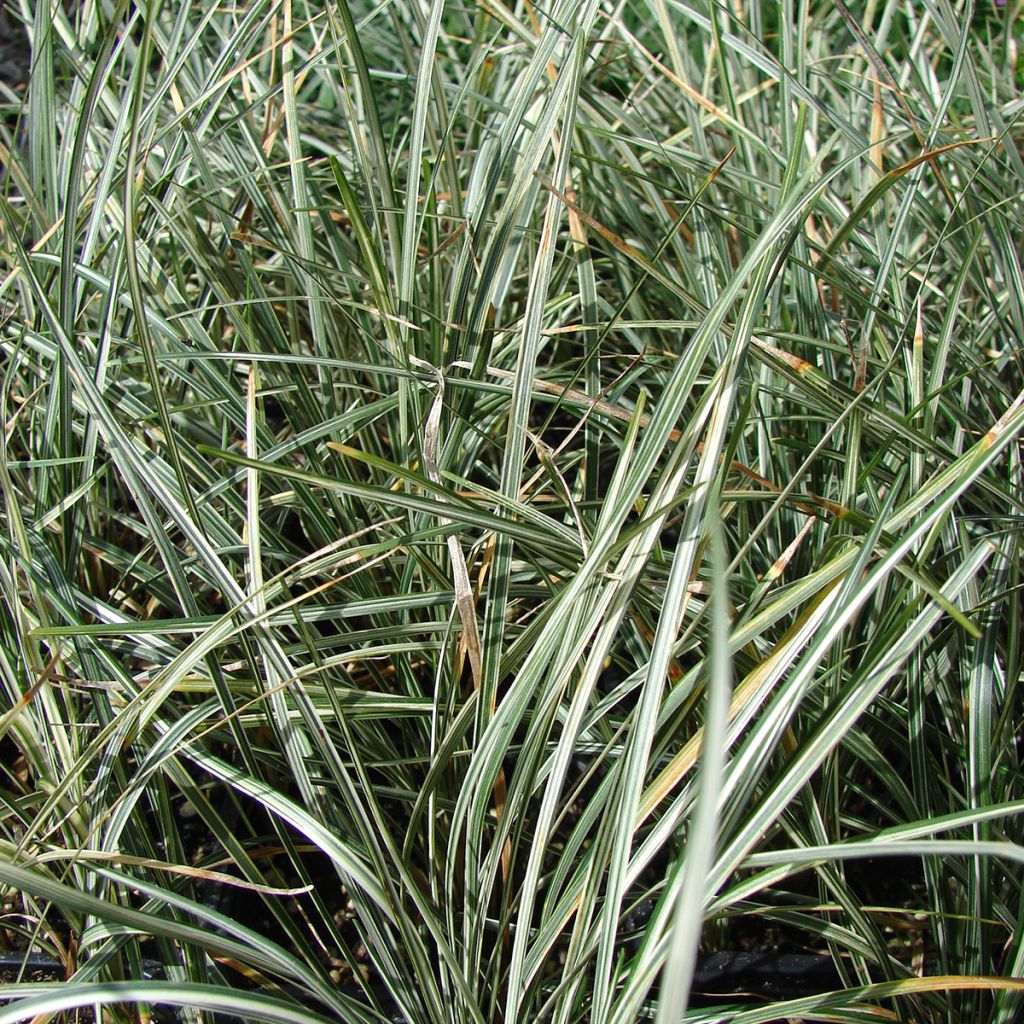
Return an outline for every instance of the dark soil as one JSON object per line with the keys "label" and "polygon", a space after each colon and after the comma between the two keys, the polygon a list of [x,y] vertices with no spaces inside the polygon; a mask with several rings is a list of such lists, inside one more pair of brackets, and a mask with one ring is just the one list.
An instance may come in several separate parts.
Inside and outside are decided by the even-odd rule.
{"label": "dark soil", "polygon": [[0,81],[12,88],[16,89],[23,86],[27,80],[30,63],[30,54],[27,37],[23,27],[5,8],[0,7]]}

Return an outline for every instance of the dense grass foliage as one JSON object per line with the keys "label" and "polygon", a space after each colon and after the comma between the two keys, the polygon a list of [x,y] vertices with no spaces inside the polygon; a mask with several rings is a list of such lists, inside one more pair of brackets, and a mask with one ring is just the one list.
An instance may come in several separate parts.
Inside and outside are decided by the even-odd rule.
{"label": "dense grass foliage", "polygon": [[[0,1023],[92,1005],[115,1020],[138,1019],[148,1004],[181,1007],[179,1019],[487,1024],[726,1020],[1013,1022],[1024,1012],[1021,570],[1024,295],[1019,0],[1000,5],[942,0],[594,0],[142,2],[21,0],[34,58],[30,83],[2,90],[0,413],[0,863],[6,948],[53,953],[67,965],[68,983],[10,986]],[[696,952],[741,948],[831,953],[843,985],[780,1005],[694,998]]]}

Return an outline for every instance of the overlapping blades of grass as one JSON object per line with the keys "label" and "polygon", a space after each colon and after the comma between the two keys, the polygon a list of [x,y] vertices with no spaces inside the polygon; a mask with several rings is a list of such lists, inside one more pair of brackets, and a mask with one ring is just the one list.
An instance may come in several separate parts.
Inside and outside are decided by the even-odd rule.
{"label": "overlapping blades of grass", "polygon": [[[896,1013],[928,1020],[1016,1019],[1021,968],[1020,563],[1022,405],[1019,108],[1011,13],[883,0],[864,16],[830,3],[559,0],[551,4],[414,2],[113,5],[25,3],[37,72],[4,121],[3,270],[0,627],[2,883],[19,891],[3,940],[51,952],[70,965],[67,989],[12,988],[7,1018],[152,999],[195,1021],[218,1011],[252,1019],[622,1022],[687,1007],[695,946],[773,945],[831,953],[847,990],[790,1003],[785,1012],[851,1020]],[[132,981],[156,958],[167,981]]]}

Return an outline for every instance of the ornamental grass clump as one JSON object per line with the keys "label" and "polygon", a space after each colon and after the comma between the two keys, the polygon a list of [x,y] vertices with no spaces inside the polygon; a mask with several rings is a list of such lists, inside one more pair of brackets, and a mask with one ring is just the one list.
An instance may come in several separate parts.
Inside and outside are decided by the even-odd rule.
{"label": "ornamental grass clump", "polygon": [[[32,59],[29,80],[1,85],[0,574],[0,940],[6,985],[0,1020],[95,1019],[470,1024],[818,1020],[1012,1023],[1024,1010],[1021,568],[1024,305],[1020,3],[625,0],[190,3],[20,0]],[[708,982],[709,953],[819,955],[829,983],[763,998]],[[59,964],[40,981],[19,964]]]}

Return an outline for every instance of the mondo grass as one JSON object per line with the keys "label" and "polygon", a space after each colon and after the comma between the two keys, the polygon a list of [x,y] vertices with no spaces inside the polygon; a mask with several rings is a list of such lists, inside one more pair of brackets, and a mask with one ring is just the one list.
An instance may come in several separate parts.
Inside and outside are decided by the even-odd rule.
{"label": "mondo grass", "polygon": [[[622,0],[195,3],[19,0],[33,59],[29,82],[0,85],[0,373],[0,860],[4,961],[49,954],[65,968],[63,984],[14,977],[0,1019],[237,1020],[475,1024],[813,1020],[1017,1021],[1024,1005],[1021,538],[1024,519],[1024,324],[1021,3]],[[830,956],[839,984],[772,1004],[697,985],[699,954],[739,948]]]}

